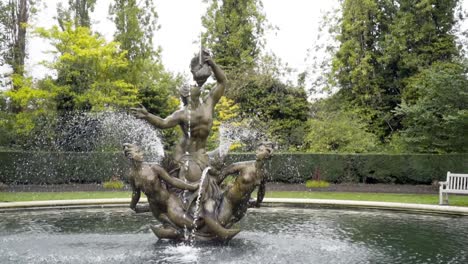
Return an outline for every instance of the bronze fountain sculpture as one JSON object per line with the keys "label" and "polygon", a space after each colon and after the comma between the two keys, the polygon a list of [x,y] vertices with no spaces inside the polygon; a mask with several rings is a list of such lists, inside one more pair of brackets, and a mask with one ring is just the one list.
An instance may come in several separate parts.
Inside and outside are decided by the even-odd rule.
{"label": "bronze fountain sculpture", "polygon": [[[175,147],[172,157],[167,157],[163,165],[143,162],[143,154],[138,146],[131,144],[124,144],[124,153],[131,162],[132,168],[129,177],[129,181],[133,191],[130,207],[137,213],[151,211],[154,217],[161,222],[161,226],[151,228],[156,236],[161,239],[183,240],[213,240],[228,241],[241,231],[232,226],[245,215],[248,207],[259,206],[263,199],[265,192],[265,178],[263,167],[265,161],[271,157],[273,148],[271,143],[263,143],[258,146],[255,161],[251,161],[235,163],[224,168],[220,162],[224,157],[218,157],[219,161],[213,161],[206,149],[206,143],[213,124],[214,108],[223,95],[226,87],[227,79],[223,71],[212,59],[208,51],[202,50],[199,55],[193,58],[190,65],[192,76],[197,85],[189,87],[185,86],[180,89],[183,107],[164,119],[149,113],[143,106],[131,109],[134,116],[145,120],[158,129],[172,128],[177,126],[181,128],[183,136]],[[201,92],[203,86],[213,72],[217,85],[202,99]],[[237,175],[233,183],[223,188],[220,186],[228,175]],[[148,206],[144,207],[137,204],[142,191],[148,198]],[[257,200],[251,201],[250,197],[255,188],[259,187]]]}

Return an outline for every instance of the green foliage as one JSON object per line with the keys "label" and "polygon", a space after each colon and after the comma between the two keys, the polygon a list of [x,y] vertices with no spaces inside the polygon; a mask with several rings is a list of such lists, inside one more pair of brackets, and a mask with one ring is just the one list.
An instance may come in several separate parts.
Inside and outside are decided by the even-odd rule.
{"label": "green foliage", "polygon": [[139,6],[136,0],[115,0],[110,7],[109,12],[116,26],[115,40],[121,44],[122,49],[127,50],[127,58],[131,61],[153,58],[153,56],[158,55],[158,53],[154,51],[152,41],[154,32],[158,29],[157,20],[158,16],[152,0],[138,1],[144,6]]}
{"label": "green foliage", "polygon": [[261,0],[206,0],[209,4],[206,15],[202,17],[202,25],[207,29],[202,36],[202,42],[204,47],[212,51],[215,61],[223,68],[229,80],[225,95],[239,104],[237,97],[243,94],[249,79],[257,74],[257,67],[261,60],[261,52],[264,46],[264,31],[267,26],[265,16],[262,11],[262,4]]}
{"label": "green foliage", "polygon": [[[335,110],[327,109],[320,109],[315,113],[314,117],[310,118],[307,123],[308,127],[308,132],[304,139],[305,144],[304,149],[308,151],[321,153],[325,152],[348,153],[362,153],[376,151],[379,145],[378,138],[373,134],[367,131],[367,124],[355,113],[349,111],[336,109]],[[330,100],[325,100],[319,103],[330,104]],[[315,102],[315,105],[320,104]]]}
{"label": "green foliage", "polygon": [[8,111],[8,108],[7,99],[4,93],[0,92],[0,142],[0,146],[10,146],[13,144],[15,135],[14,131],[13,126],[14,115]]}
{"label": "green foliage", "polygon": [[[138,1],[134,0],[117,0],[112,3],[109,11],[116,28],[114,36],[115,41],[120,42],[120,48],[126,51],[126,57],[128,61],[126,72],[122,75],[125,80],[138,88],[138,95],[139,101],[147,108],[150,113],[163,117],[167,116],[175,110],[176,110],[179,104],[176,88],[180,86],[183,79],[179,76],[175,77],[165,70],[160,60],[160,50],[154,50],[153,45],[153,40],[155,32],[159,27],[157,23],[158,16],[154,4],[153,0]],[[168,129],[162,131],[165,148],[168,149],[175,144],[179,136],[177,129]]]}
{"label": "green foliage", "polygon": [[138,97],[140,102],[152,113],[160,116],[165,117],[174,112],[179,107],[180,103],[177,96],[178,92],[176,88],[180,86],[183,80],[179,77],[175,77],[161,69],[150,66],[152,65],[147,65],[148,67],[143,70],[141,74],[148,74],[141,81]]}
{"label": "green foliage", "polygon": [[103,187],[106,189],[110,189],[119,190],[124,188],[125,186],[124,182],[117,180],[112,179],[103,183]]}
{"label": "green foliage", "polygon": [[15,114],[10,114],[5,122],[5,129],[7,129],[7,134],[14,135],[10,144],[23,144],[34,131],[38,131],[42,128],[36,126],[36,123],[40,120],[54,115],[53,109],[54,105],[52,100],[55,95],[55,91],[51,90],[40,89],[33,86],[32,79],[23,77],[19,75],[13,74],[12,77],[14,86],[16,89],[7,91],[3,94],[8,97],[12,104],[23,110]]}
{"label": "green foliage", "polygon": [[[382,100],[381,93],[382,95],[381,79],[379,75],[382,66],[378,64],[380,53],[378,46],[385,33],[385,25],[381,25],[385,18],[385,10],[380,9],[376,0],[357,1],[355,0],[345,0],[342,5],[343,12],[340,29],[341,31],[338,37],[340,46],[332,62],[332,69],[333,77],[340,88],[340,96],[344,99],[343,103],[354,109],[367,122],[373,122],[382,118],[379,114],[385,104]],[[373,128],[375,133],[380,133],[381,122],[377,121],[377,127]]]}
{"label": "green foliage", "polygon": [[49,30],[41,29],[36,30],[41,36],[51,41],[56,50],[53,53],[57,54],[57,58],[52,64],[48,65],[51,69],[56,70],[58,77],[53,83],[57,94],[56,98],[58,110],[101,110],[105,108],[111,108],[127,107],[135,105],[137,101],[137,88],[122,78],[126,71],[128,64],[126,57],[126,53],[119,50],[118,43],[114,42],[107,43],[103,37],[91,33],[90,29],[85,27],[78,27],[73,29],[70,23],[67,23],[64,31],[60,31],[58,27],[53,27]]}
{"label": "green foliage", "polygon": [[248,118],[252,118],[257,122],[256,127],[262,129],[266,129],[270,140],[277,142],[282,149],[297,149],[302,147],[309,107],[304,89],[297,87],[288,86],[270,75],[258,75],[251,77],[248,81],[243,93],[238,96],[237,101],[242,111],[241,117]]}
{"label": "green foliage", "polygon": [[368,124],[368,130],[376,135],[383,141],[393,133],[402,129],[401,118],[395,115],[394,111],[400,103],[411,78],[424,69],[436,62],[447,62],[455,60],[459,55],[452,29],[456,21],[454,17],[455,9],[460,1],[456,0],[441,1],[421,0],[416,1],[410,0],[387,1],[383,0],[345,0],[342,4],[343,14],[340,24],[340,33],[338,39],[340,43],[340,47],[333,60],[333,76],[340,88],[339,95],[342,99],[343,105],[359,114]]}
{"label": "green foliage", "polygon": [[93,11],[97,0],[68,0],[68,7],[66,10],[60,2],[57,5],[57,15],[58,13],[57,19],[61,28],[65,30],[67,22],[73,22],[74,27],[86,27],[91,28],[91,22],[90,18],[89,13]]}
{"label": "green foliage", "polygon": [[26,55],[27,32],[28,32],[30,19],[34,16],[37,11],[37,6],[41,1],[23,0],[0,1],[0,61],[2,61],[6,64],[10,65],[14,74],[22,76],[24,75],[24,66],[27,53]]}
{"label": "green foliage", "polygon": [[[468,170],[468,154],[448,154],[442,155],[420,154],[387,155],[381,154],[367,154],[363,155],[347,154],[315,154],[293,153],[275,153],[272,158],[265,166],[267,173],[268,181],[296,183],[303,183],[319,173],[321,180],[331,183],[353,182],[374,183],[430,184],[435,180],[445,180],[446,171],[463,172]],[[129,167],[128,162],[122,153],[98,152],[36,152],[2,151],[0,155],[0,182],[6,183],[55,184],[75,182],[84,183],[100,183],[106,181],[113,175],[125,177]],[[227,164],[234,162],[256,159],[254,154],[229,154],[227,158]]]}
{"label": "green foliage", "polygon": [[122,153],[98,152],[46,152],[0,151],[0,181],[9,184],[53,184],[76,183],[101,183],[107,181],[113,174],[124,178],[129,169],[129,165],[127,160]]}
{"label": "green foliage", "polygon": [[232,122],[238,117],[239,113],[239,107],[234,101],[229,99],[223,96],[218,103],[215,108],[215,115],[212,128],[211,133],[209,137],[207,145],[208,145],[208,149],[212,150],[219,146],[219,129],[222,123],[228,122]]}
{"label": "green foliage", "polygon": [[409,79],[402,104],[397,109],[397,113],[401,115],[403,119],[404,128],[401,132],[401,137],[407,150],[415,152],[432,152],[436,153],[455,152],[465,153],[468,152],[468,139],[465,134],[468,130],[468,80],[466,76],[466,68],[462,65],[454,63],[436,63]]}
{"label": "green foliage", "polygon": [[157,21],[158,16],[152,0],[139,1],[139,3],[135,0],[116,0],[111,5],[109,11],[113,21],[116,27],[116,31],[114,35],[114,40],[120,43],[120,47],[127,52],[126,57],[129,63],[127,71],[125,75],[128,81],[140,88],[146,84],[152,79],[152,75],[145,72],[150,68],[149,72],[158,74],[164,70],[159,60],[159,51],[154,50],[152,41],[155,32],[158,28]]}
{"label": "green foliage", "polygon": [[305,184],[307,188],[325,188],[329,187],[330,184],[328,182],[320,180],[319,181],[315,180],[307,180]]}
{"label": "green foliage", "polygon": [[266,20],[265,16],[262,12],[262,4],[261,0],[205,0],[210,4],[206,14],[202,19],[202,25],[206,28],[206,32],[203,36],[203,40],[204,46],[212,51],[219,64],[223,66],[229,73],[240,68],[251,68],[255,66],[255,62],[259,55],[264,43],[263,38]]}
{"label": "green foliage", "polygon": [[[313,179],[315,175],[320,175],[320,179],[332,183],[354,182],[371,183],[425,184],[430,184],[436,180],[445,180],[447,171],[462,172],[468,170],[468,154],[447,154],[443,155],[423,154],[400,154],[396,155],[382,154],[316,154],[294,153],[275,153],[272,158],[266,165],[266,169],[268,177],[268,181],[294,183],[303,183],[308,180]],[[228,163],[246,160],[253,160],[254,156],[250,154],[231,154],[227,156]]]}
{"label": "green foliage", "polygon": [[[179,107],[180,103],[179,99],[175,96],[176,92],[176,87],[180,86],[182,81],[180,77],[175,78],[170,74],[151,67],[146,71],[141,72],[149,75],[147,79],[148,83],[140,88],[138,96],[140,101],[147,109],[151,113],[162,117],[166,117],[175,111]],[[180,136],[178,127],[169,129],[161,130],[164,140],[163,140],[165,149],[171,149],[176,143]]]}
{"label": "green foliage", "polygon": [[209,5],[207,13],[202,19],[202,25],[207,29],[203,36],[203,45],[213,52],[214,59],[226,72],[229,80],[226,95],[238,105],[240,109],[239,118],[253,119],[258,129],[266,129],[270,139],[277,141],[283,149],[294,149],[301,148],[305,131],[305,123],[307,119],[308,105],[305,92],[301,87],[292,87],[281,82],[279,78],[280,68],[275,56],[261,56],[261,52],[264,46],[264,32],[267,27],[266,18],[262,11],[263,6],[261,0],[244,0],[240,1],[228,0],[208,0]]}

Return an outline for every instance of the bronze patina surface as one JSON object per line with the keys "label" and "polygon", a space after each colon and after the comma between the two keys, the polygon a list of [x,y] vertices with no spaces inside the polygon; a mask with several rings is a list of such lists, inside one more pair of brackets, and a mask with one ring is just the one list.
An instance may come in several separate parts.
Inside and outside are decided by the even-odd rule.
{"label": "bronze patina surface", "polygon": [[[206,144],[213,125],[214,108],[225,92],[227,80],[224,72],[213,60],[207,51],[203,51],[202,56],[198,55],[191,60],[190,67],[196,85],[179,88],[183,107],[165,118],[159,117],[150,113],[142,106],[130,109],[136,118],[145,120],[158,129],[165,129],[179,126],[182,131],[182,137],[174,148],[171,160],[163,165],[143,162],[143,154],[138,146],[130,144],[124,144],[124,153],[133,165],[129,176],[129,181],[133,191],[130,208],[137,213],[151,211],[155,218],[161,222],[161,226],[153,226],[152,230],[158,238],[180,240],[192,239],[199,240],[217,240],[226,241],[232,239],[241,230],[232,226],[245,215],[248,207],[254,206],[259,207],[265,193],[265,173],[263,168],[265,160],[270,158],[273,150],[271,143],[263,143],[258,146],[256,154],[256,160],[236,163],[224,168],[221,161],[223,157],[211,159],[206,151]],[[202,87],[213,73],[217,84],[206,96],[202,98]],[[137,205],[142,191],[148,198],[149,206],[145,207]],[[224,186],[223,182],[229,174],[235,177],[234,183]],[[257,200],[251,201],[250,196],[257,187],[259,188]],[[192,234],[191,238],[186,234]]]}

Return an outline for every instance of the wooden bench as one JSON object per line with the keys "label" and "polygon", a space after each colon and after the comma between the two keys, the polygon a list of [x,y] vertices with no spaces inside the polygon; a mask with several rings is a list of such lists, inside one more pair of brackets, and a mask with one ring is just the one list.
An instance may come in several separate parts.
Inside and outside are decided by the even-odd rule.
{"label": "wooden bench", "polygon": [[468,174],[463,174],[447,172],[447,180],[444,182],[439,182],[440,186],[439,191],[439,204],[442,205],[448,205],[448,193],[461,194],[468,194]]}

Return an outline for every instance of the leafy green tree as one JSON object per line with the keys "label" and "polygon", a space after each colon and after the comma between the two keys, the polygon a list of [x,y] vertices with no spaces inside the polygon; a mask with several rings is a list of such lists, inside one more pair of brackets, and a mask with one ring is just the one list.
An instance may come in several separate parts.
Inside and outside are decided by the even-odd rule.
{"label": "leafy green tree", "polygon": [[93,11],[97,0],[68,0],[68,8],[65,8],[62,3],[58,3],[57,8],[57,12],[58,14],[57,19],[61,28],[65,31],[66,23],[73,22],[75,27],[86,27],[91,28],[91,22],[89,13]]}
{"label": "leafy green tree", "polygon": [[18,75],[14,75],[13,80],[13,84],[17,89],[8,90],[4,94],[9,100],[11,104],[21,107],[22,111],[17,113],[6,115],[5,116],[3,127],[6,131],[6,135],[12,136],[8,145],[24,145],[30,136],[41,129],[38,125],[39,121],[55,115],[54,106],[54,102],[55,90],[39,89],[34,86],[31,78],[22,77]]}
{"label": "leafy green tree", "polygon": [[127,72],[124,76],[128,82],[139,88],[139,97],[142,102],[151,112],[161,116],[165,116],[174,111],[174,103],[173,96],[177,95],[176,87],[180,85],[183,80],[179,77],[175,77],[171,74],[166,72],[160,60],[160,51],[154,49],[152,40],[155,32],[159,27],[157,24],[157,13],[152,0],[140,1],[138,4],[136,0],[117,0],[110,6],[110,13],[116,26],[115,40],[120,43],[120,48],[126,51],[126,57],[129,63]]}
{"label": "leafy green tree", "polygon": [[435,153],[458,152],[464,153],[468,151],[468,139],[465,134],[468,130],[468,80],[466,76],[468,70],[462,64],[450,63],[435,63],[418,74],[409,79],[402,104],[397,109],[397,113],[402,116],[404,127],[400,135],[401,139],[405,145],[405,149],[414,152],[430,152]]}
{"label": "leafy green tree", "polygon": [[57,109],[62,111],[85,110],[99,110],[108,108],[128,107],[137,104],[137,90],[135,86],[129,83],[121,77],[125,74],[128,65],[128,61],[125,57],[126,53],[119,50],[118,43],[114,42],[107,43],[103,37],[91,33],[89,28],[83,27],[72,28],[71,23],[67,23],[64,32],[56,26],[48,30],[42,29],[38,29],[38,33],[43,37],[50,40],[55,49],[54,53],[57,55],[57,59],[49,65],[50,69],[57,71],[57,78],[52,84],[56,91]]}
{"label": "leafy green tree", "polygon": [[396,107],[400,104],[409,79],[434,63],[441,61],[451,61],[457,58],[459,54],[452,30],[456,21],[454,15],[456,8],[461,2],[457,0],[440,1],[434,0],[399,0],[395,1],[379,0],[367,0],[363,1],[345,0],[342,5],[343,9],[339,38],[340,47],[333,61],[333,73],[339,87],[343,102],[349,109],[355,109],[368,122],[370,131],[379,136],[383,141],[393,133],[402,129],[401,119],[393,113]]}
{"label": "leafy green tree", "polygon": [[251,67],[255,66],[255,61],[258,57],[263,46],[263,37],[266,19],[262,11],[263,3],[259,0],[211,0],[209,8],[206,15],[202,19],[202,24],[207,30],[204,35],[206,47],[210,49],[219,60],[219,64],[223,66],[228,70],[246,66]]}
{"label": "leafy green tree", "polygon": [[305,138],[305,150],[313,152],[326,152],[349,153],[362,153],[374,151],[378,149],[378,138],[373,134],[366,131],[367,124],[360,119],[358,115],[352,113],[339,111],[337,112],[323,112],[319,113],[313,118],[308,120],[308,132]]}
{"label": "leafy green tree", "polygon": [[[141,79],[147,81],[146,83],[142,83],[138,93],[138,99],[147,109],[151,113],[157,114],[162,117],[166,117],[175,111],[180,106],[180,102],[176,92],[175,88],[181,85],[182,81],[181,77],[173,77],[171,74],[156,67],[155,66],[159,64],[147,64],[148,69],[143,71],[144,74],[148,74],[148,76]],[[172,149],[176,142],[180,136],[180,130],[176,128],[161,130],[164,139],[163,141],[165,149]]]}
{"label": "leafy green tree", "polygon": [[[22,76],[24,75],[24,66],[26,55],[26,47],[27,39],[26,37],[31,16],[35,14],[37,1],[27,0],[2,0],[0,3],[0,51],[1,59],[7,64],[11,66],[14,74]],[[13,86],[14,89],[18,89],[18,87]]]}
{"label": "leafy green tree", "polygon": [[[182,78],[179,76],[174,76],[165,70],[160,59],[160,49],[155,50],[152,41],[155,33],[159,28],[157,21],[158,16],[154,4],[153,0],[138,1],[134,0],[116,0],[111,5],[109,11],[112,18],[116,26],[116,32],[114,35],[114,40],[120,43],[120,48],[126,51],[126,57],[129,64],[126,72],[123,76],[128,82],[134,85],[138,88],[138,97],[140,102],[152,113],[160,116],[165,117],[174,111],[178,106],[177,94],[176,88],[182,84]],[[168,148],[176,142],[177,138],[177,129],[169,129],[163,131],[165,147]]]}
{"label": "leafy green tree", "polygon": [[359,111],[359,113],[369,124],[374,133],[384,136],[388,127],[385,121],[385,115],[389,110],[386,104],[382,85],[385,81],[381,75],[384,68],[380,61],[382,55],[381,44],[385,36],[388,32],[389,23],[394,7],[390,5],[385,5],[388,1],[368,0],[361,1],[353,0],[345,0],[342,5],[342,17],[339,38],[340,46],[332,62],[333,77],[336,81],[340,89],[339,92],[344,100],[344,104]]}
{"label": "leafy green tree", "polygon": [[262,12],[262,2],[257,0],[244,0],[240,1],[226,0],[214,0],[209,2],[209,7],[207,13],[202,19],[202,23],[206,30],[203,36],[204,47],[212,51],[215,59],[225,70],[229,80],[229,85],[226,91],[227,97],[234,100],[235,104],[240,107],[239,118],[247,119],[255,119],[256,128],[266,132],[271,140],[275,140],[284,149],[293,149],[300,148],[305,133],[304,129],[308,111],[308,104],[304,89],[287,85],[280,81],[279,76],[282,70],[274,56],[262,56],[261,52],[264,46],[264,30],[268,27],[265,16]]}
{"label": "leafy green tree", "polygon": [[268,133],[269,138],[277,142],[282,149],[296,150],[302,147],[309,107],[304,89],[300,87],[293,87],[285,84],[278,79],[274,78],[270,75],[259,75],[252,76],[242,94],[238,98],[239,107],[243,110],[239,117],[255,119],[257,128],[261,129]]}
{"label": "leafy green tree", "polygon": [[234,122],[239,114],[239,106],[232,100],[226,97],[222,97],[218,104],[216,105],[215,110],[215,117],[212,128],[211,133],[208,140],[208,149],[212,150],[219,146],[220,127],[222,123],[229,122]]}
{"label": "leafy green tree", "polygon": [[14,137],[13,122],[14,116],[9,110],[7,99],[7,97],[2,93],[0,93],[0,135],[2,135],[0,138],[0,147],[4,147],[5,146],[7,147],[12,145],[14,141]]}
{"label": "leafy green tree", "polygon": [[109,12],[116,27],[116,31],[114,35],[114,39],[121,44],[121,48],[128,51],[127,56],[128,60],[134,62],[138,60],[143,60],[149,58],[155,59],[159,55],[159,51],[154,50],[152,41],[155,31],[160,28],[157,23],[158,16],[152,0],[138,1],[141,2],[140,7],[136,0],[115,0],[110,7]]}
{"label": "leafy green tree", "polygon": [[245,84],[242,80],[248,78],[248,74],[254,74],[253,70],[257,64],[262,50],[264,46],[264,32],[267,27],[266,22],[266,17],[262,11],[263,5],[261,0],[204,0],[209,3],[208,11],[202,19],[202,25],[206,28],[206,32],[202,37],[204,47],[208,48],[213,54],[217,62],[226,72],[230,81],[230,85],[226,92],[229,98],[234,99],[241,92]]}

